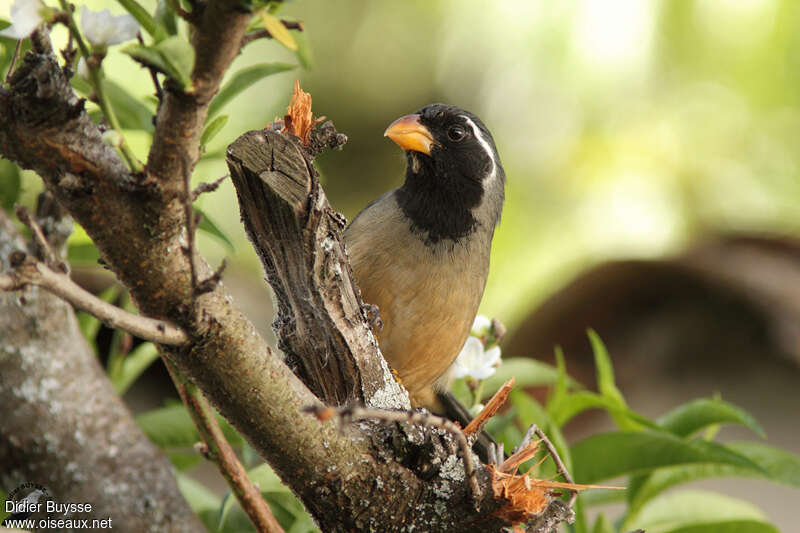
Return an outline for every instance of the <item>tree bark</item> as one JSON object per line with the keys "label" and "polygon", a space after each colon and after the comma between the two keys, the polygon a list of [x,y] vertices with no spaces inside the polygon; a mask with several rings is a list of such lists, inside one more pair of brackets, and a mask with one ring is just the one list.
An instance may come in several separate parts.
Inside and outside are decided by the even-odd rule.
{"label": "tree bark", "polygon": [[[37,287],[31,287],[24,291],[0,294],[0,403],[6,411],[0,419],[0,482],[6,493],[25,482],[43,484],[55,502],[90,503],[92,513],[76,513],[73,518],[112,518],[112,526],[123,531],[200,532],[203,527],[179,492],[170,461],[141,432],[129,411],[117,395],[79,329],[72,308],[59,298]],[[0,210],[0,266],[7,269],[11,252],[25,249],[24,242],[4,212]]]}

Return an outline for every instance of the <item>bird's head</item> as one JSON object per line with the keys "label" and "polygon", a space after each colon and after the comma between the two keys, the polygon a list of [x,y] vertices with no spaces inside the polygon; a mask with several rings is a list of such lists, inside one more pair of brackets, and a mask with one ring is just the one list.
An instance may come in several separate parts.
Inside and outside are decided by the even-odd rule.
{"label": "bird's head", "polygon": [[428,239],[435,242],[443,238],[456,240],[468,234],[481,224],[493,230],[499,219],[502,207],[505,176],[492,136],[481,120],[473,114],[458,107],[442,104],[431,104],[412,114],[399,118],[388,127],[384,134],[405,150],[408,161],[405,184],[400,190],[401,207],[419,229],[428,232]]}

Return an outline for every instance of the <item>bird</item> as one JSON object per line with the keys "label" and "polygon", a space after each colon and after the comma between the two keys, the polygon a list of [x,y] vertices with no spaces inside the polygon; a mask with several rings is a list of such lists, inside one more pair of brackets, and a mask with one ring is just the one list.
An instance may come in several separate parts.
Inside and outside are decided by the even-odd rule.
{"label": "bird", "polygon": [[368,204],[345,229],[344,238],[354,277],[366,304],[377,306],[382,327],[376,328],[378,344],[386,360],[408,392],[413,407],[425,407],[435,413],[443,413],[442,395],[448,384],[448,370],[464,345],[480,304],[488,276],[492,239],[500,220],[504,201],[505,173],[491,133],[477,115],[455,106],[437,103],[424,107],[391,123],[383,134],[404,150],[407,164],[404,183]]}

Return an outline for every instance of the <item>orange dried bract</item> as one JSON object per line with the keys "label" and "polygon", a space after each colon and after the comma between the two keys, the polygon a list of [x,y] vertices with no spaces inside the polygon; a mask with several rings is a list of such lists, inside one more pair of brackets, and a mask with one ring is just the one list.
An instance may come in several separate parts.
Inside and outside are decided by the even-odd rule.
{"label": "orange dried bract", "polygon": [[516,379],[512,377],[499,389],[476,418],[471,421],[463,431],[467,436],[478,431],[487,423],[489,419],[493,417],[505,403]]}
{"label": "orange dried bract", "polygon": [[579,491],[591,488],[619,489],[623,487],[612,487],[593,485],[586,485],[538,479],[528,474],[517,474],[516,470],[524,462],[534,457],[541,441],[536,441],[530,443],[507,459],[499,466],[487,465],[491,475],[493,492],[496,499],[504,498],[507,502],[495,515],[512,523],[517,523],[529,520],[544,511],[552,500],[561,494],[554,489],[564,489],[572,491]]}
{"label": "orange dried bract", "polygon": [[310,133],[318,122],[324,118],[315,119],[312,112],[312,98],[310,94],[302,90],[300,86],[299,80],[295,80],[294,91],[284,119],[284,126],[280,133],[288,133],[296,136],[301,139],[302,143],[307,146],[310,141]]}

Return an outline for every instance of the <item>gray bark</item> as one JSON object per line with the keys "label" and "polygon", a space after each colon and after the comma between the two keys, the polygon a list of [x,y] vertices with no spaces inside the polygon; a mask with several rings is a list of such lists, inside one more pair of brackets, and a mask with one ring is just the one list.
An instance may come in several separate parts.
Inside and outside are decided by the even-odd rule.
{"label": "gray bark", "polygon": [[[112,518],[112,526],[122,531],[197,532],[204,528],[180,494],[170,462],[147,438],[137,426],[130,412],[118,396],[79,329],[73,309],[57,297],[37,287],[30,287],[23,291],[0,293],[0,402],[5,412],[0,419],[0,485],[8,493],[24,482],[43,484],[55,502],[91,503],[92,513],[75,513],[74,518]],[[9,255],[16,250],[25,250],[25,244],[4,212],[0,211],[0,267],[9,268]]]}

